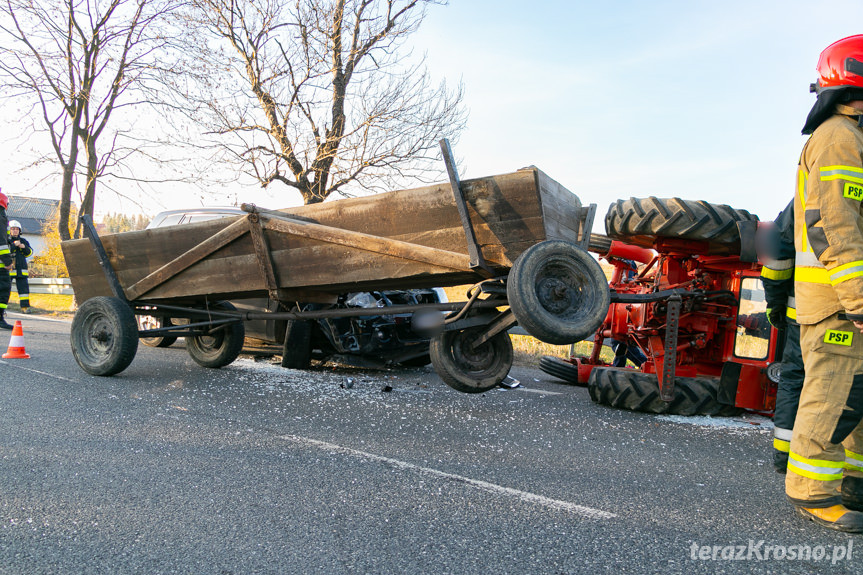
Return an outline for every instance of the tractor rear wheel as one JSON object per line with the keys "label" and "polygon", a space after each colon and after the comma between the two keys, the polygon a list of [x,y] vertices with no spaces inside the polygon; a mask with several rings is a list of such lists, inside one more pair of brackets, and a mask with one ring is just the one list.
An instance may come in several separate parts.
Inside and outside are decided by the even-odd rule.
{"label": "tractor rear wheel", "polygon": [[577,365],[558,357],[550,356],[544,356],[540,359],[539,366],[540,370],[545,373],[571,384],[578,385],[585,385],[578,382],[579,370]]}
{"label": "tractor rear wheel", "polygon": [[672,238],[708,242],[710,254],[740,254],[740,236],[736,222],[747,221],[757,221],[758,217],[745,210],[737,210],[727,205],[717,205],[702,201],[694,201],[677,198],[666,199],[650,197],[642,199],[619,200],[611,205],[605,219],[606,230],[609,237],[644,247],[653,247],[658,238]]}
{"label": "tractor rear wheel", "polygon": [[675,392],[673,401],[667,402],[661,400],[657,376],[653,374],[646,374],[636,370],[621,368],[593,368],[588,383],[588,388],[592,401],[617,408],[650,413],[689,416],[695,415],[728,416],[740,414],[742,410],[736,407],[719,403],[717,397],[719,385],[719,378],[707,377],[679,377],[675,379]]}

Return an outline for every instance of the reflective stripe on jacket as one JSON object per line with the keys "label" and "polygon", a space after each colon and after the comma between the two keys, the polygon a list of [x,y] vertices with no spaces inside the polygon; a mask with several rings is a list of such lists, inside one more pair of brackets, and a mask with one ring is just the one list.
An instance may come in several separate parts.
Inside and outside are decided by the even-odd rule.
{"label": "reflective stripe on jacket", "polygon": [[797,321],[802,324],[814,324],[839,311],[845,311],[852,320],[863,320],[863,130],[858,125],[857,116],[863,112],[840,104],[836,114],[820,125],[806,143],[800,157],[794,206],[795,226],[795,288],[797,299]]}

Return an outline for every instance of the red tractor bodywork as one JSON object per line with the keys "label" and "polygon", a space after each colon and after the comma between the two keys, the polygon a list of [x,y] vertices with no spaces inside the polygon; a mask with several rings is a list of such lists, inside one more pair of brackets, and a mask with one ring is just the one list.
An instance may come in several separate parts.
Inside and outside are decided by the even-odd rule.
{"label": "red tractor bodywork", "polygon": [[[594,366],[609,366],[600,359],[601,347],[609,339],[641,350],[646,359],[639,368],[644,372],[657,374],[661,386],[677,377],[720,377],[720,401],[737,407],[759,411],[773,411],[775,404],[776,384],[768,378],[768,367],[781,356],[778,333],[767,321],[763,289],[760,279],[760,264],[742,262],[738,256],[708,256],[706,243],[662,238],[655,245],[656,251],[614,241],[602,257],[615,267],[610,282],[612,301],[606,319],[597,331],[592,356],[571,359],[579,368],[579,383],[586,383]],[[675,325],[669,310],[676,299],[676,337],[669,338],[668,325]],[[672,348],[667,356],[669,341]]]}

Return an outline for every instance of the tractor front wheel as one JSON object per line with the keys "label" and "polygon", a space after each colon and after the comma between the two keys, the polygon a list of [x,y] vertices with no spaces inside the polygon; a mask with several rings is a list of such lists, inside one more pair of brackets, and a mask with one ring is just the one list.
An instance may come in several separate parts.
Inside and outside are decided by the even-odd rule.
{"label": "tractor front wheel", "polygon": [[547,374],[574,385],[584,385],[579,382],[579,369],[578,365],[558,357],[550,356],[544,356],[540,359],[539,366],[540,370]]}
{"label": "tractor front wheel", "polygon": [[719,378],[709,377],[679,377],[675,379],[675,390],[674,399],[670,402],[666,402],[661,399],[657,376],[653,374],[646,374],[636,370],[621,368],[593,368],[588,383],[588,389],[591,398],[594,402],[612,407],[649,413],[690,416],[695,415],[728,416],[740,414],[742,410],[736,407],[719,403],[717,398],[719,386]]}

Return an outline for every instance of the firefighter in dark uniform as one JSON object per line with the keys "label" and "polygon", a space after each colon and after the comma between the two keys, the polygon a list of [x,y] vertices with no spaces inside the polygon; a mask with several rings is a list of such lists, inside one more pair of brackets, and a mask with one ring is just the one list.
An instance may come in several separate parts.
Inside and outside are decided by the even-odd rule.
{"label": "firefighter in dark uniform", "polygon": [[863,532],[863,355],[863,34],[837,41],[822,52],[817,68],[819,77],[812,89],[819,95],[802,131],[810,135],[799,158],[794,203],[795,289],[801,348],[805,367],[805,378],[791,440],[785,486],[787,496],[800,515],[823,526],[846,532]]}
{"label": "firefighter in dark uniform", "polygon": [[[5,329],[10,330],[14,327],[5,321],[5,315],[11,291],[11,281],[9,269],[12,265],[13,261],[10,248],[7,241],[7,234],[0,232],[0,329]],[[8,205],[8,197],[0,191],[0,230],[7,228],[8,220],[7,221],[6,209]]]}
{"label": "firefighter in dark uniform", "polygon": [[784,330],[784,344],[774,417],[773,463],[777,473],[786,473],[790,443],[805,374],[799,339],[800,327],[796,320],[796,303],[794,295],[794,217],[792,200],[766,230],[759,242],[762,262],[761,278],[765,291],[768,321],[777,329]]}
{"label": "firefighter in dark uniform", "polygon": [[14,267],[10,272],[11,279],[15,280],[21,313],[30,313],[29,273],[27,261],[28,257],[32,256],[33,252],[28,240],[21,235],[21,224],[16,220],[9,220],[9,236],[8,241],[14,260]]}

